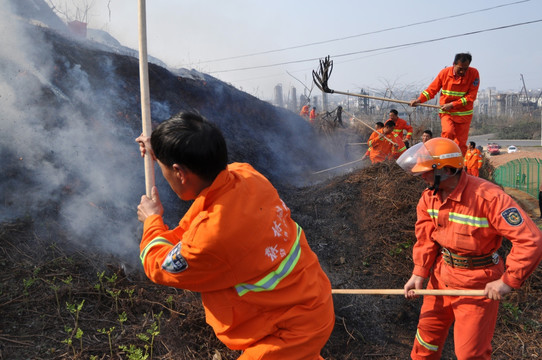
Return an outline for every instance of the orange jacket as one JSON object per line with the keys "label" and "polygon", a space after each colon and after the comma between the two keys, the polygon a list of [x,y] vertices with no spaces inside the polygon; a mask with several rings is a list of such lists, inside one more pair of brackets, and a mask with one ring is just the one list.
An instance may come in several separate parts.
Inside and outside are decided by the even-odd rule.
{"label": "orange jacket", "polygon": [[[434,265],[434,276],[451,288],[466,289],[483,289],[487,283],[501,278],[507,285],[518,289],[531,273],[535,270],[542,258],[542,233],[515,201],[498,186],[488,181],[462,173],[459,183],[453,191],[443,203],[440,199],[440,194],[434,195],[432,190],[425,190],[417,206],[416,236],[417,241],[413,248],[414,274],[423,277],[428,277],[431,269]],[[501,246],[503,237],[509,239],[513,246],[506,260],[506,272],[501,259],[497,265],[488,268],[470,269],[459,269],[444,264],[440,252],[443,247],[456,254],[463,256],[483,256],[495,253]]]}
{"label": "orange jacket", "polygon": [[479,169],[482,167],[483,163],[483,156],[479,150],[475,148],[475,149],[472,150],[468,149],[465,155],[465,166],[469,169],[475,169],[473,168]]}
{"label": "orange jacket", "polygon": [[406,130],[406,135],[405,140],[410,140],[412,136],[413,132],[413,129],[404,119],[400,118],[395,119],[397,120],[393,120],[395,124],[394,130],[393,130],[402,140],[404,135],[404,130]]}
{"label": "orange jacket", "polygon": [[439,113],[444,114],[448,114],[453,117],[455,121],[461,122],[462,120],[467,121],[472,118],[473,110],[473,104],[477,96],[478,89],[480,84],[480,79],[478,70],[472,67],[468,68],[466,74],[462,77],[454,76],[453,66],[442,69],[427,89],[420,94],[418,100],[423,103],[435,97],[441,89],[440,106],[453,101],[453,107],[451,112],[440,110]]}
{"label": "orange jacket", "polygon": [[175,229],[170,231],[158,214],[145,219],[140,257],[147,275],[154,283],[200,292],[206,315],[207,323],[212,326],[219,339],[231,349],[245,349],[255,342],[283,327],[294,333],[297,328],[289,327],[292,321],[302,321],[310,325],[314,333],[334,324],[334,317],[330,282],[320,266],[317,257],[307,243],[304,232],[291,218],[289,209],[280,198],[276,190],[267,179],[248,164],[233,163],[220,173],[212,184],[200,193]]}
{"label": "orange jacket", "polygon": [[309,114],[309,107],[308,105],[304,105],[301,110],[300,113],[301,116],[308,116]]}
{"label": "orange jacket", "polygon": [[[396,159],[406,150],[406,146],[400,137],[393,132],[384,136],[382,128],[373,132],[370,137],[368,142],[369,148],[368,150],[371,162],[376,163],[381,162],[387,159]],[[390,140],[397,145],[395,146],[386,139]]]}
{"label": "orange jacket", "polygon": [[316,119],[316,113],[314,109],[311,109],[309,118],[311,119],[309,120],[313,120]]}

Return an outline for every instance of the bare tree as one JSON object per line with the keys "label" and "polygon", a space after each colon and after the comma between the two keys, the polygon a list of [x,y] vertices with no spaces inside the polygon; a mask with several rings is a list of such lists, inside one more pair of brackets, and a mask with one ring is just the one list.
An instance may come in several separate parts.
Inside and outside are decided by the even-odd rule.
{"label": "bare tree", "polygon": [[[89,12],[95,4],[95,0],[78,0],[74,1],[60,0],[46,0],[46,2],[53,11],[59,15],[66,19],[67,22],[78,21],[88,23],[88,18]],[[109,0],[107,4],[109,12],[109,16],[111,15],[109,6],[111,0]]]}

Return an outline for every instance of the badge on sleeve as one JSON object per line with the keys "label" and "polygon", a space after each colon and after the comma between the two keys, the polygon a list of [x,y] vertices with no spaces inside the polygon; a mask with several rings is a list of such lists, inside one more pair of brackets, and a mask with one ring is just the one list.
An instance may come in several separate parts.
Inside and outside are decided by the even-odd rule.
{"label": "badge on sleeve", "polygon": [[173,273],[180,273],[188,268],[188,264],[184,258],[181,254],[181,243],[178,243],[168,254],[162,265],[162,269],[168,272]]}
{"label": "badge on sleeve", "polygon": [[518,226],[522,224],[523,223],[523,219],[520,213],[517,208],[513,207],[505,210],[501,213],[501,215],[506,221],[509,225],[514,226]]}

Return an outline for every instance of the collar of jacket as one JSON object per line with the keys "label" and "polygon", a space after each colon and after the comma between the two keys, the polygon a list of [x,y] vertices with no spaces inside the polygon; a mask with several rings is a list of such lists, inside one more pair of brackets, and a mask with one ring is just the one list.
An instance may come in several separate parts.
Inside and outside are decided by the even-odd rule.
{"label": "collar of jacket", "polygon": [[229,171],[230,163],[225,170],[221,171],[210,186],[202,190],[181,220],[180,220],[179,224],[183,229],[187,229],[189,225],[195,218],[199,214],[207,208],[209,204],[213,202],[215,198],[218,194],[222,193],[221,189],[232,183],[234,175]]}

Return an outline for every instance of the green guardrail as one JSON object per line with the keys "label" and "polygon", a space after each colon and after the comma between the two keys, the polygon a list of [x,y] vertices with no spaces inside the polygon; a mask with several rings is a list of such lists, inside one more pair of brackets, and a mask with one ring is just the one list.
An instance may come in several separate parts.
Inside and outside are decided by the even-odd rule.
{"label": "green guardrail", "polygon": [[541,160],[537,158],[521,158],[509,162],[496,168],[493,175],[494,181],[498,184],[504,187],[509,187],[516,188],[527,193],[537,199],[538,199],[539,190],[541,183]]}

